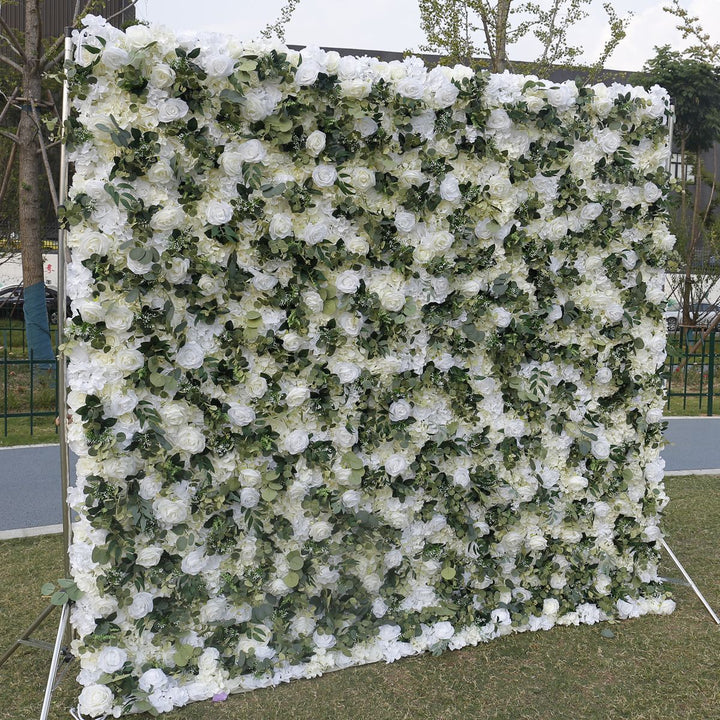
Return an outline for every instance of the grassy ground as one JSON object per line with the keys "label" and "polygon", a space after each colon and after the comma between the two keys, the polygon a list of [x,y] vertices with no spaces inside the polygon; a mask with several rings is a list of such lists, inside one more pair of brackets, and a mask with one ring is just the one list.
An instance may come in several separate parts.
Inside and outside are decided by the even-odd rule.
{"label": "grassy ground", "polygon": [[[720,631],[688,587],[676,587],[677,612],[668,617],[647,617],[617,623],[575,628],[556,628],[546,633],[527,633],[499,639],[480,647],[447,653],[439,657],[423,656],[335,672],[319,678],[231,697],[226,703],[197,703],[167,715],[168,720],[270,720],[290,718],[297,720],[505,720],[720,720]],[[720,563],[716,560],[720,538],[720,477],[669,478],[667,484],[672,500],[664,523],[670,544],[716,610],[720,610]],[[0,543],[0,649],[10,644],[18,632],[28,626],[45,605],[37,592],[42,582],[62,575],[61,538],[55,536]],[[50,653],[22,647],[0,671],[0,720],[29,720],[38,718]],[[65,720],[78,689],[68,677],[56,693],[50,720]],[[39,636],[51,639],[60,613],[51,616]],[[668,577],[680,577],[677,569],[669,564],[663,570]],[[610,627],[612,638],[601,634]]]}

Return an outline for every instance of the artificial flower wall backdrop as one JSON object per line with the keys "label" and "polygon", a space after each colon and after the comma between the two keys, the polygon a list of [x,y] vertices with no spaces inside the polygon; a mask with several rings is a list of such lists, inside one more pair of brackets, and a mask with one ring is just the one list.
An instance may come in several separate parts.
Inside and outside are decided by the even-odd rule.
{"label": "artificial flower wall backdrop", "polygon": [[660,512],[666,504],[660,460],[663,266],[672,245],[663,210],[669,103],[665,92],[617,85],[585,87],[515,75],[488,75],[463,67],[427,69],[417,57],[388,63],[308,49],[301,51],[134,25],[124,33],[93,17],[76,39],[76,62],[69,67],[73,108],[70,148],[75,174],[66,211],[72,260],[67,273],[73,312],[67,339],[71,446],[80,457],[70,503],[78,515],[70,554],[74,579],[85,595],[72,607],[81,682],[80,710],[91,717],[176,706],[361,663],[470,646],[508,633],[672,611],[657,575]]}

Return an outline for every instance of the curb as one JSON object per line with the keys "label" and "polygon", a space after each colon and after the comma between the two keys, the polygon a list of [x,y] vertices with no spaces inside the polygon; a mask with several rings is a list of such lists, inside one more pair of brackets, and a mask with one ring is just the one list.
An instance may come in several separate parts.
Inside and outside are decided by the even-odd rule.
{"label": "curb", "polygon": [[39,526],[27,528],[22,528],[0,531],[0,541],[14,539],[62,533],[63,529],[62,523],[57,525]]}

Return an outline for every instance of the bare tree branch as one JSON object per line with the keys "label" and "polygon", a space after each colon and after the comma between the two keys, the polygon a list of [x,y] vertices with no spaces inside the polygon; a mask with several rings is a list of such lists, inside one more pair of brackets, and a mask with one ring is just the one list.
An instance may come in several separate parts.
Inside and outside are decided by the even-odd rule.
{"label": "bare tree branch", "polygon": [[13,143],[17,143],[19,140],[18,136],[8,131],[0,129],[0,136],[4,137],[12,141]]}
{"label": "bare tree branch", "polygon": [[6,98],[6,105],[0,113],[0,123],[2,121],[12,105],[18,94],[20,89],[17,85],[12,92],[9,98]]}
{"label": "bare tree branch", "polygon": [[23,72],[23,67],[5,55],[0,54],[0,62],[4,63],[9,66],[19,73]]}
{"label": "bare tree branch", "polygon": [[38,135],[37,137],[41,152],[44,166],[46,171],[49,189],[56,214],[58,207],[58,198],[55,186],[55,182],[53,176],[44,140],[41,121],[38,114],[34,98],[30,97],[29,99],[32,111],[33,118],[38,129]]}
{"label": "bare tree branch", "polygon": [[5,19],[0,16],[0,26],[3,30],[2,38],[6,39],[13,49],[16,52],[23,62],[26,60],[26,56],[20,41],[13,30],[8,24]]}

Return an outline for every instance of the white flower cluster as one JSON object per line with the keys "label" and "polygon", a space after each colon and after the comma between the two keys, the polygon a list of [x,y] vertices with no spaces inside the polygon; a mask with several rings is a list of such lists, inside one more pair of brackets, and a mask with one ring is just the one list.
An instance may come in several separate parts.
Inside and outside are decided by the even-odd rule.
{"label": "white flower cluster", "polygon": [[74,180],[66,210],[72,256],[67,279],[74,314],[68,326],[70,442],[80,457],[70,503],[78,515],[70,557],[74,579],[84,594],[71,610],[81,668],[80,711],[92,717],[135,711],[164,712],[194,700],[315,675],[331,668],[475,644],[507,633],[673,610],[657,578],[659,519],[667,500],[662,483],[661,384],[657,374],[664,358],[661,269],[672,246],[663,209],[669,104],[665,92],[617,85],[585,87],[508,74],[488,76],[463,67],[427,69],[417,57],[389,63],[308,49],[300,52],[213,35],[181,36],[139,25],[120,31],[92,16],[76,37],[76,63],[71,69]]}

